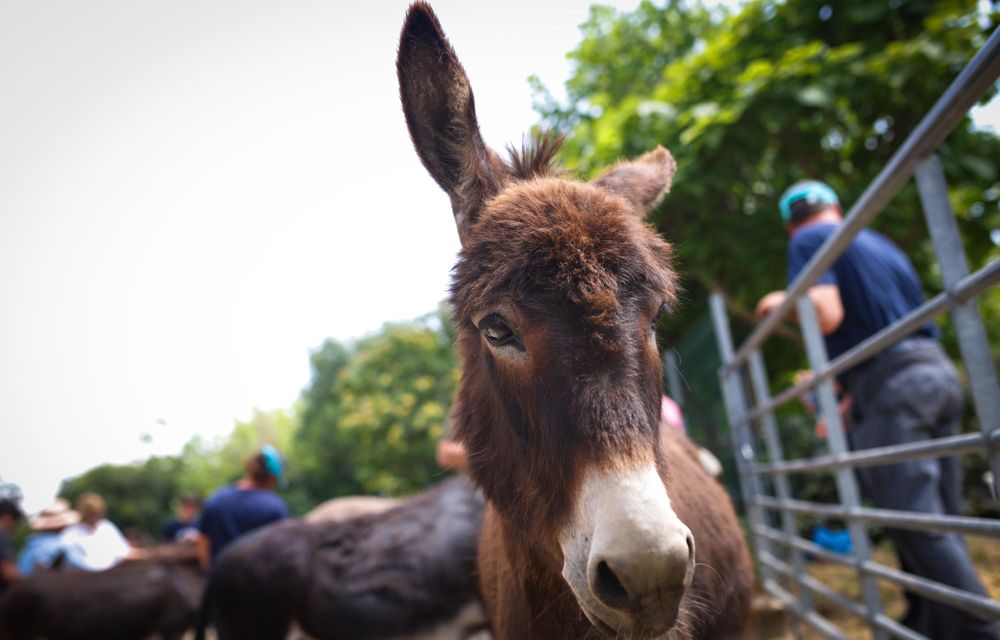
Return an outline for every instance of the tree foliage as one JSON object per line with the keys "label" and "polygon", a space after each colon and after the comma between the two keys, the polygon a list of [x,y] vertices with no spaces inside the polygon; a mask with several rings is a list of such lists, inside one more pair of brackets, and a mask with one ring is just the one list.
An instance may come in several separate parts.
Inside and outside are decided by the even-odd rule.
{"label": "tree foliage", "polygon": [[308,494],[319,500],[343,494],[372,493],[391,495],[414,492],[441,475],[434,461],[434,446],[441,436],[459,374],[452,346],[453,337],[446,317],[442,312],[412,324],[387,324],[379,333],[347,346],[328,339],[312,356],[313,379],[304,393],[305,408],[295,447],[296,462],[303,467]]}
{"label": "tree foliage", "polygon": [[[733,299],[749,308],[765,292],[785,286],[785,237],[777,211],[777,197],[792,182],[807,177],[825,180],[835,188],[846,205],[852,204],[984,41],[996,23],[996,16],[983,15],[972,2],[850,0],[823,4],[802,0],[749,2],[734,14],[677,0],[658,6],[647,0],[631,13],[595,6],[582,29],[583,42],[569,55],[576,67],[566,85],[567,101],[559,104],[536,80],[537,107],[545,124],[570,134],[562,159],[587,175],[623,156],[635,156],[661,143],[675,152],[679,167],[672,192],[651,220],[676,245],[679,265],[686,276],[688,309],[700,309],[708,286],[721,285]],[[990,234],[1000,227],[1000,185],[996,160],[1000,155],[1000,142],[994,134],[973,129],[967,118],[940,150],[972,267],[1000,254]],[[895,198],[876,224],[911,254],[929,290],[940,290],[940,282],[915,189],[910,185]],[[671,330],[682,332],[695,315],[683,313]]]}

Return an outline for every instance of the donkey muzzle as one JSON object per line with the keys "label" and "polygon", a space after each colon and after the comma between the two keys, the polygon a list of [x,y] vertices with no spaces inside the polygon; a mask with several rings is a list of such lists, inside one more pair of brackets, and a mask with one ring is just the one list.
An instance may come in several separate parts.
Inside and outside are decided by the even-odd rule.
{"label": "donkey muzzle", "polygon": [[693,576],[695,560],[694,540],[690,531],[672,510],[667,492],[654,466],[650,464],[630,471],[609,473],[590,471],[585,478],[573,517],[562,533],[563,575],[588,619],[599,629],[609,635],[625,635],[631,638],[653,638],[666,632],[676,624],[684,597]]}

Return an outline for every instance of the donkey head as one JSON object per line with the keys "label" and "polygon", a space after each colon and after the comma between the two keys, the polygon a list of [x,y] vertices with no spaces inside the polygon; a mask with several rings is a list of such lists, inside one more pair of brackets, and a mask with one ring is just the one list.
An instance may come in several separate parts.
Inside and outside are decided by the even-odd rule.
{"label": "donkey head", "polygon": [[676,166],[668,151],[660,147],[633,162],[619,164],[589,184],[561,178],[546,167],[559,144],[548,137],[505,163],[485,145],[479,133],[470,82],[429,6],[418,2],[411,7],[402,32],[397,65],[406,121],[422,163],[450,197],[463,248],[452,283],[452,302],[464,367],[455,410],[457,437],[468,446],[471,473],[501,518],[506,534],[532,550],[532,561],[562,577],[591,623],[606,632],[640,638],[658,635],[672,627],[694,570],[693,537],[671,508],[664,480],[670,472],[658,448],[661,371],[654,326],[675,295],[669,245],[641,221],[667,191]]}

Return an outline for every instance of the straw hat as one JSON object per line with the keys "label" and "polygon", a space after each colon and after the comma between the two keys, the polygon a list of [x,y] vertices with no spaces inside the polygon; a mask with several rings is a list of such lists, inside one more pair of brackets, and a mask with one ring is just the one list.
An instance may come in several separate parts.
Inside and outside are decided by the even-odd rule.
{"label": "straw hat", "polygon": [[61,498],[57,498],[53,504],[43,509],[37,514],[29,518],[29,526],[34,531],[40,531],[59,530],[72,525],[79,523],[80,519],[79,513],[71,509],[69,503]]}

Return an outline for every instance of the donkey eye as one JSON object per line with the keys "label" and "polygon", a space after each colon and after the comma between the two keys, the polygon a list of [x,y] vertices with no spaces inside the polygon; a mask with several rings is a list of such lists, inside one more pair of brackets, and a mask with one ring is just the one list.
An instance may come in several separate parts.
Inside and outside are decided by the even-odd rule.
{"label": "donkey eye", "polygon": [[481,332],[490,344],[494,346],[502,346],[515,343],[516,337],[513,331],[500,316],[494,314],[483,319],[480,323],[479,328]]}

